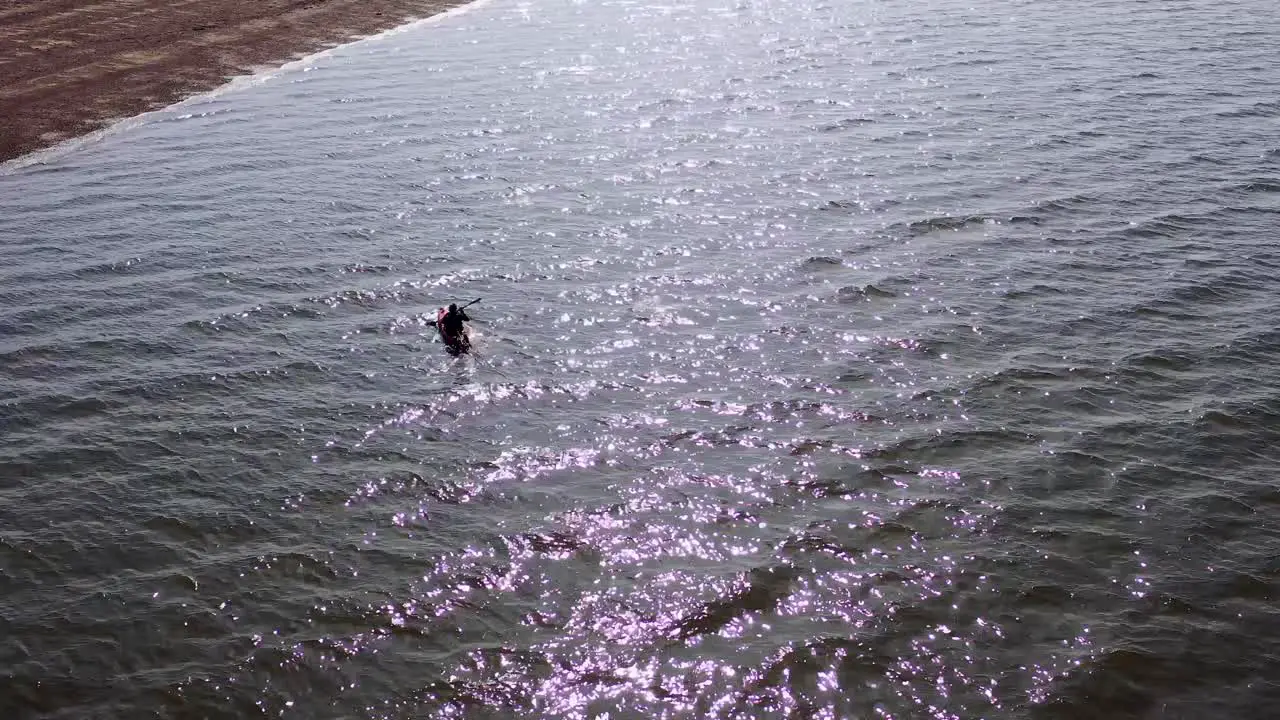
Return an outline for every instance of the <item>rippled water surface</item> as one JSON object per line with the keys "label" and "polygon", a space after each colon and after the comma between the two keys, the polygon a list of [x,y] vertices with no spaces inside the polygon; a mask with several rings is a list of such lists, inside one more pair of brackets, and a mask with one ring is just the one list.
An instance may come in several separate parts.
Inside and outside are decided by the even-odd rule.
{"label": "rippled water surface", "polygon": [[[1089,0],[1085,2],[736,0],[495,2],[341,49],[124,125],[102,137],[0,170],[0,715],[6,718],[677,718],[1273,718],[1280,710],[1280,492],[1275,485],[1280,427],[1280,249],[1280,21],[1271,2]],[[426,324],[441,303],[475,298],[476,355],[452,360]]]}

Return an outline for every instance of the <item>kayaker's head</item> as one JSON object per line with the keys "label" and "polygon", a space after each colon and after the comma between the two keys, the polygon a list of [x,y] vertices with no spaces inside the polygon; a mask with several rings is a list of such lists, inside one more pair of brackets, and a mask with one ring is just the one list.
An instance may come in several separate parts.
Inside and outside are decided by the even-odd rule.
{"label": "kayaker's head", "polygon": [[458,308],[456,304],[457,303],[453,303],[449,305],[449,312],[454,313],[458,312]]}

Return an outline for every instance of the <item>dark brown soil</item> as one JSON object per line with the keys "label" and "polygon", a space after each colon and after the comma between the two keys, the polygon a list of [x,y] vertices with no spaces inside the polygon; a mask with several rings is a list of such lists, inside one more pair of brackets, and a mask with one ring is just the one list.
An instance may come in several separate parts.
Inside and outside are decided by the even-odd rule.
{"label": "dark brown soil", "polygon": [[462,0],[18,0],[0,5],[0,162],[103,127],[107,122],[171,104],[191,94],[216,88],[231,77],[261,66],[278,63],[462,4]]}

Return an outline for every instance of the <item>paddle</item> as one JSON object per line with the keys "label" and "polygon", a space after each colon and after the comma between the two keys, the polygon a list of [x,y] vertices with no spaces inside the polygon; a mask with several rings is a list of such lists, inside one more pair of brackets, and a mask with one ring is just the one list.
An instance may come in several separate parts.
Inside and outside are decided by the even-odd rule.
{"label": "paddle", "polygon": [[[476,299],[465,304],[459,307],[459,311],[460,310],[464,309],[481,301],[483,298],[476,298]],[[436,320],[429,320],[427,323],[428,325],[435,326],[436,324]]]}

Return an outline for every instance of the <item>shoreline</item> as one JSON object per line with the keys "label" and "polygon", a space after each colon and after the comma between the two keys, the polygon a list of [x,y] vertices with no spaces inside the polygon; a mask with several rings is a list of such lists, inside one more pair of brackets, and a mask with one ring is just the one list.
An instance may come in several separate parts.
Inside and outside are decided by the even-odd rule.
{"label": "shoreline", "polygon": [[102,130],[114,122],[172,105],[191,96],[214,90],[236,77],[293,60],[465,5],[465,0],[163,0],[40,0],[0,11],[0,73],[6,79],[0,87],[0,164]]}

